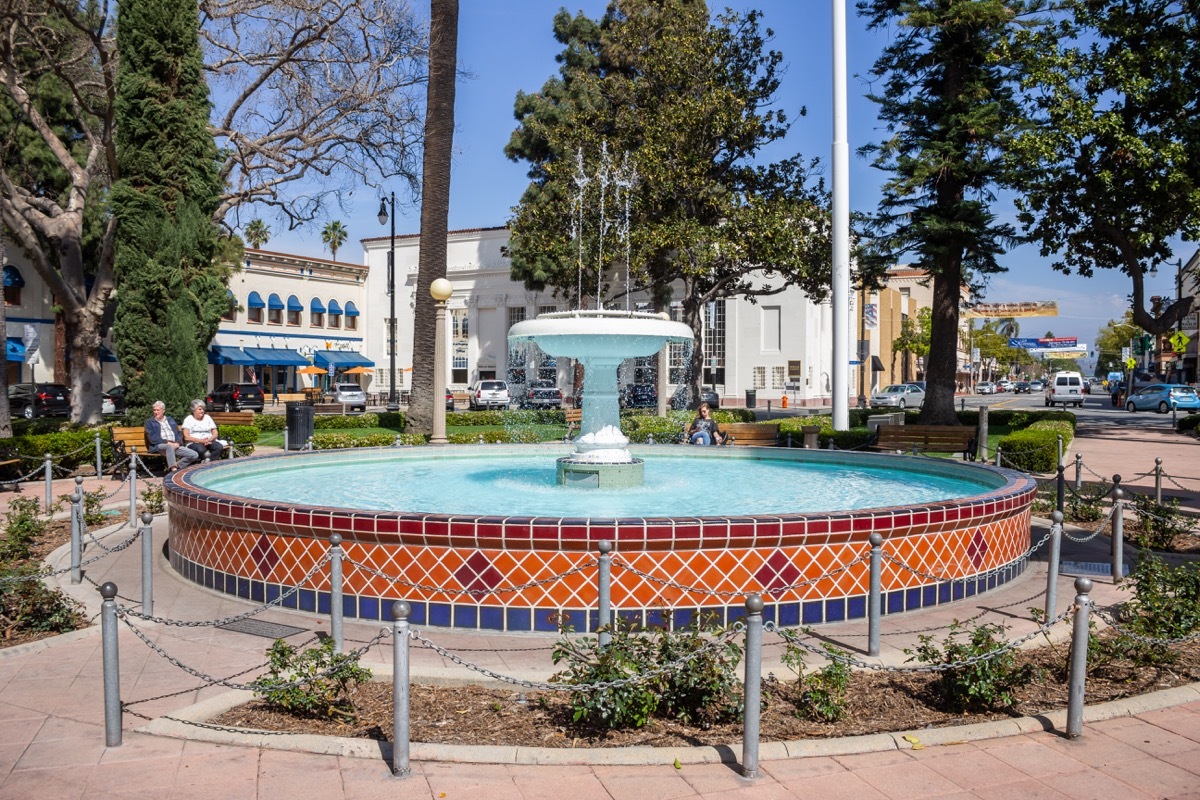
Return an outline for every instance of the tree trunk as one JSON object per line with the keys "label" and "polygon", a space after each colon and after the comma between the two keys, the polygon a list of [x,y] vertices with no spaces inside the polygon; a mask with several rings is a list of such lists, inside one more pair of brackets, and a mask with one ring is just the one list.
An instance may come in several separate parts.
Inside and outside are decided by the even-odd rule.
{"label": "tree trunk", "polygon": [[101,422],[101,365],[99,352],[102,315],[91,313],[87,307],[72,315],[64,314],[72,354],[70,376],[71,419],[82,424],[96,424]]}
{"label": "tree trunk", "polygon": [[690,355],[689,363],[690,383],[686,407],[691,408],[698,408],[703,386],[703,368],[704,354],[702,305],[698,303],[690,303],[685,300],[683,307],[683,320],[693,332],[693,345]]}
{"label": "tree trunk", "polygon": [[458,0],[431,0],[430,59],[424,139],[424,159],[422,179],[422,205],[419,260],[416,288],[413,346],[413,383],[406,427],[417,432],[432,432],[433,402],[443,402],[443,398],[434,396],[434,369],[435,336],[444,334],[436,330],[436,308],[429,291],[433,280],[446,276],[448,213],[453,132],[457,45]]}
{"label": "tree trunk", "polygon": [[926,357],[926,396],[920,418],[921,424],[960,425],[955,408],[954,392],[957,362],[957,343],[961,281],[961,261],[943,267],[936,272],[933,281],[932,318],[940,322],[934,329],[943,335],[931,337],[929,353]]}

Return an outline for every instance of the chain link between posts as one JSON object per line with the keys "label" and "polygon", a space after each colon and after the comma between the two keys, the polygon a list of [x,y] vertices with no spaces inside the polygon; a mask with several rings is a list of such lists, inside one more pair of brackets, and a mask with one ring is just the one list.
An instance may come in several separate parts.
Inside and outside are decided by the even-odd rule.
{"label": "chain link between posts", "polygon": [[1132,639],[1138,642],[1155,646],[1166,646],[1200,640],[1200,630],[1186,636],[1169,639],[1150,637],[1134,632],[1120,622],[1115,616],[1104,610],[1096,608],[1094,613],[1122,636]]}

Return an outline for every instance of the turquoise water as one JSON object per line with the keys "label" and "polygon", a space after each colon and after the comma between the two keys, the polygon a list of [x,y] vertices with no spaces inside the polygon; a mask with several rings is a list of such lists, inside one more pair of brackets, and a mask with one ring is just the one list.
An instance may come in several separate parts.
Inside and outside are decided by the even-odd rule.
{"label": "turquoise water", "polygon": [[223,493],[298,504],[372,510],[425,512],[495,516],[618,517],[695,516],[730,516],[851,510],[917,504],[985,493],[997,486],[984,480],[878,467],[766,459],[647,456],[644,487],[613,491],[556,486],[554,457],[543,452],[529,455],[508,453],[460,458],[403,458],[363,461],[335,460],[307,463],[302,459],[271,459],[239,469],[231,465],[196,475],[198,485]]}

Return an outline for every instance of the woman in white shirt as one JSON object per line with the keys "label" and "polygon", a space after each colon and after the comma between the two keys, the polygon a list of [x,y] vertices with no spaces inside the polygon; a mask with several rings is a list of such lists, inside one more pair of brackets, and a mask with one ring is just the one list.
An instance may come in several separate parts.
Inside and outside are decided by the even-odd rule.
{"label": "woman in white shirt", "polygon": [[206,412],[204,402],[198,399],[191,403],[191,413],[180,425],[183,437],[189,448],[193,450],[205,461],[218,458],[224,447],[218,439],[217,425]]}

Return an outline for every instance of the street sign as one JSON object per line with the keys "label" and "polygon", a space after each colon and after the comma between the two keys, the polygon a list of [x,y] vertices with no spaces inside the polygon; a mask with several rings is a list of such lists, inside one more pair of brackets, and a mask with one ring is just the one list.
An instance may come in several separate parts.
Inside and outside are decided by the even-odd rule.
{"label": "street sign", "polygon": [[1182,354],[1186,352],[1187,344],[1192,340],[1188,336],[1181,331],[1177,331],[1169,340],[1176,354]]}
{"label": "street sign", "polygon": [[1136,367],[1137,363],[1135,359],[1131,357],[1126,359],[1125,364],[1127,368],[1132,369]]}
{"label": "street sign", "polygon": [[1130,347],[1126,346],[1121,348],[1121,360],[1128,362],[1131,357],[1131,351]]}
{"label": "street sign", "polygon": [[31,324],[25,323],[23,333],[23,343],[26,349],[25,362],[27,365],[34,364],[38,359],[38,352],[40,345],[40,339],[38,330],[36,326]]}

